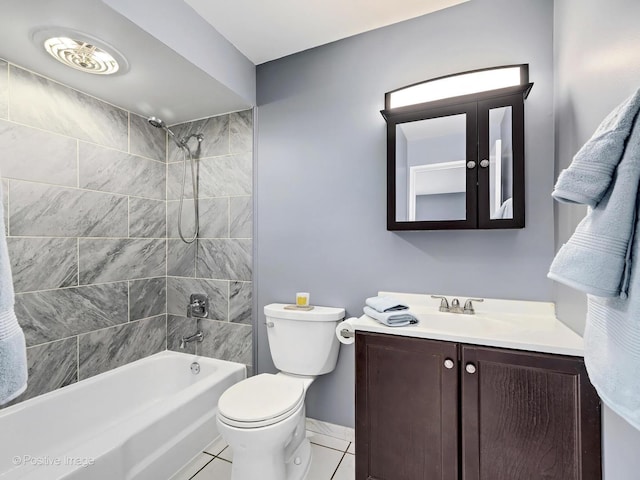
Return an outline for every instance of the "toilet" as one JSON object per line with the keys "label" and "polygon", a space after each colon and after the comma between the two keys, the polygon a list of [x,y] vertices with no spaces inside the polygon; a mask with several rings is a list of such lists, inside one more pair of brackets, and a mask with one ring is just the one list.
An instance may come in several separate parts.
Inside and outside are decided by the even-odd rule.
{"label": "toilet", "polygon": [[340,345],[335,333],[336,326],[344,318],[345,312],[343,308],[315,307],[310,311],[285,309],[286,304],[271,304],[264,307],[271,356],[279,374],[261,374],[246,379],[232,386],[223,393],[218,402],[217,423],[220,434],[233,451],[232,480],[302,480],[309,470],[311,459],[311,446],[305,435],[305,396],[307,390],[317,376],[331,372],[335,369]]}

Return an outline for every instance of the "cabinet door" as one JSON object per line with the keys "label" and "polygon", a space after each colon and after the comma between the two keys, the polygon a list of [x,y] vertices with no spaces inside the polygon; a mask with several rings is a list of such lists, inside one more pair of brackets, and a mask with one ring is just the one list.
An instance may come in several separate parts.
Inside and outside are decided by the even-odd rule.
{"label": "cabinet door", "polygon": [[467,346],[463,346],[461,359],[463,480],[596,480],[601,478],[600,437],[600,405],[598,397],[588,379],[583,360],[579,358]]}
{"label": "cabinet door", "polygon": [[525,227],[524,166],[524,100],[522,94],[501,97],[478,102],[479,167],[478,176],[478,226],[483,229],[498,228],[521,228]]}
{"label": "cabinet door", "polygon": [[356,336],[356,480],[458,480],[458,375],[457,344],[452,343],[358,332]]}
{"label": "cabinet door", "polygon": [[387,120],[387,165],[388,171],[387,196],[387,230],[418,230],[451,228],[468,229],[477,227],[477,204],[478,162],[476,103],[463,103],[424,111],[394,115]]}

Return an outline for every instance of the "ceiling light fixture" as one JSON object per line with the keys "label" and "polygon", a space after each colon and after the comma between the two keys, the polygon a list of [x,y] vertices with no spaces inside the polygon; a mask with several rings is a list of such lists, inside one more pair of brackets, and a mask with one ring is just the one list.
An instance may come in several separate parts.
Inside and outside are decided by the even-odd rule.
{"label": "ceiling light fixture", "polygon": [[75,30],[63,28],[46,28],[35,31],[32,38],[35,44],[41,47],[55,59],[67,66],[88,73],[99,75],[110,75],[118,73],[122,73],[128,69],[128,64],[125,58],[114,48],[103,41],[91,36]]}
{"label": "ceiling light fixture", "polygon": [[65,37],[53,37],[46,40],[44,43],[45,50],[57,60],[70,67],[89,73],[94,74],[107,75],[116,73],[119,69],[119,65],[115,58],[106,51],[96,46],[86,42]]}

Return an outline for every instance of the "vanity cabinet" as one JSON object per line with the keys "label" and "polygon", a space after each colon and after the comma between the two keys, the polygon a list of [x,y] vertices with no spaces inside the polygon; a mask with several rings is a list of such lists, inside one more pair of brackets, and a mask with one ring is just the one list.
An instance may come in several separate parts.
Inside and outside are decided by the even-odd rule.
{"label": "vanity cabinet", "polygon": [[356,332],[356,480],[601,480],[600,401],[588,379],[582,358],[476,346],[383,334]]}

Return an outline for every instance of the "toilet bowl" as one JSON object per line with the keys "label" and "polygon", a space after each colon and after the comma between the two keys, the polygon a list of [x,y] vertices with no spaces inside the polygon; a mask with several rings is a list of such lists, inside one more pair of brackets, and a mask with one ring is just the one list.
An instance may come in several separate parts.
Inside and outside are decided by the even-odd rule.
{"label": "toilet bowl", "polygon": [[248,379],[227,390],[220,399],[217,418],[219,432],[229,445],[233,452],[232,479],[237,480],[253,479],[270,480],[303,480],[310,466],[311,454],[309,441],[305,437],[305,406],[304,401],[307,387],[312,383],[313,378],[297,378],[280,373],[275,375],[263,374]]}
{"label": "toilet bowl", "polygon": [[311,449],[309,440],[305,436],[305,398],[307,390],[317,376],[335,370],[340,345],[335,335],[335,327],[344,317],[344,308],[316,307],[308,312],[291,310],[282,304],[271,304],[264,307],[270,350],[275,366],[282,371],[276,374],[264,373],[244,380],[232,386],[222,394],[218,402],[217,423],[220,434],[233,451],[232,480],[302,480],[308,472],[311,461]]}

